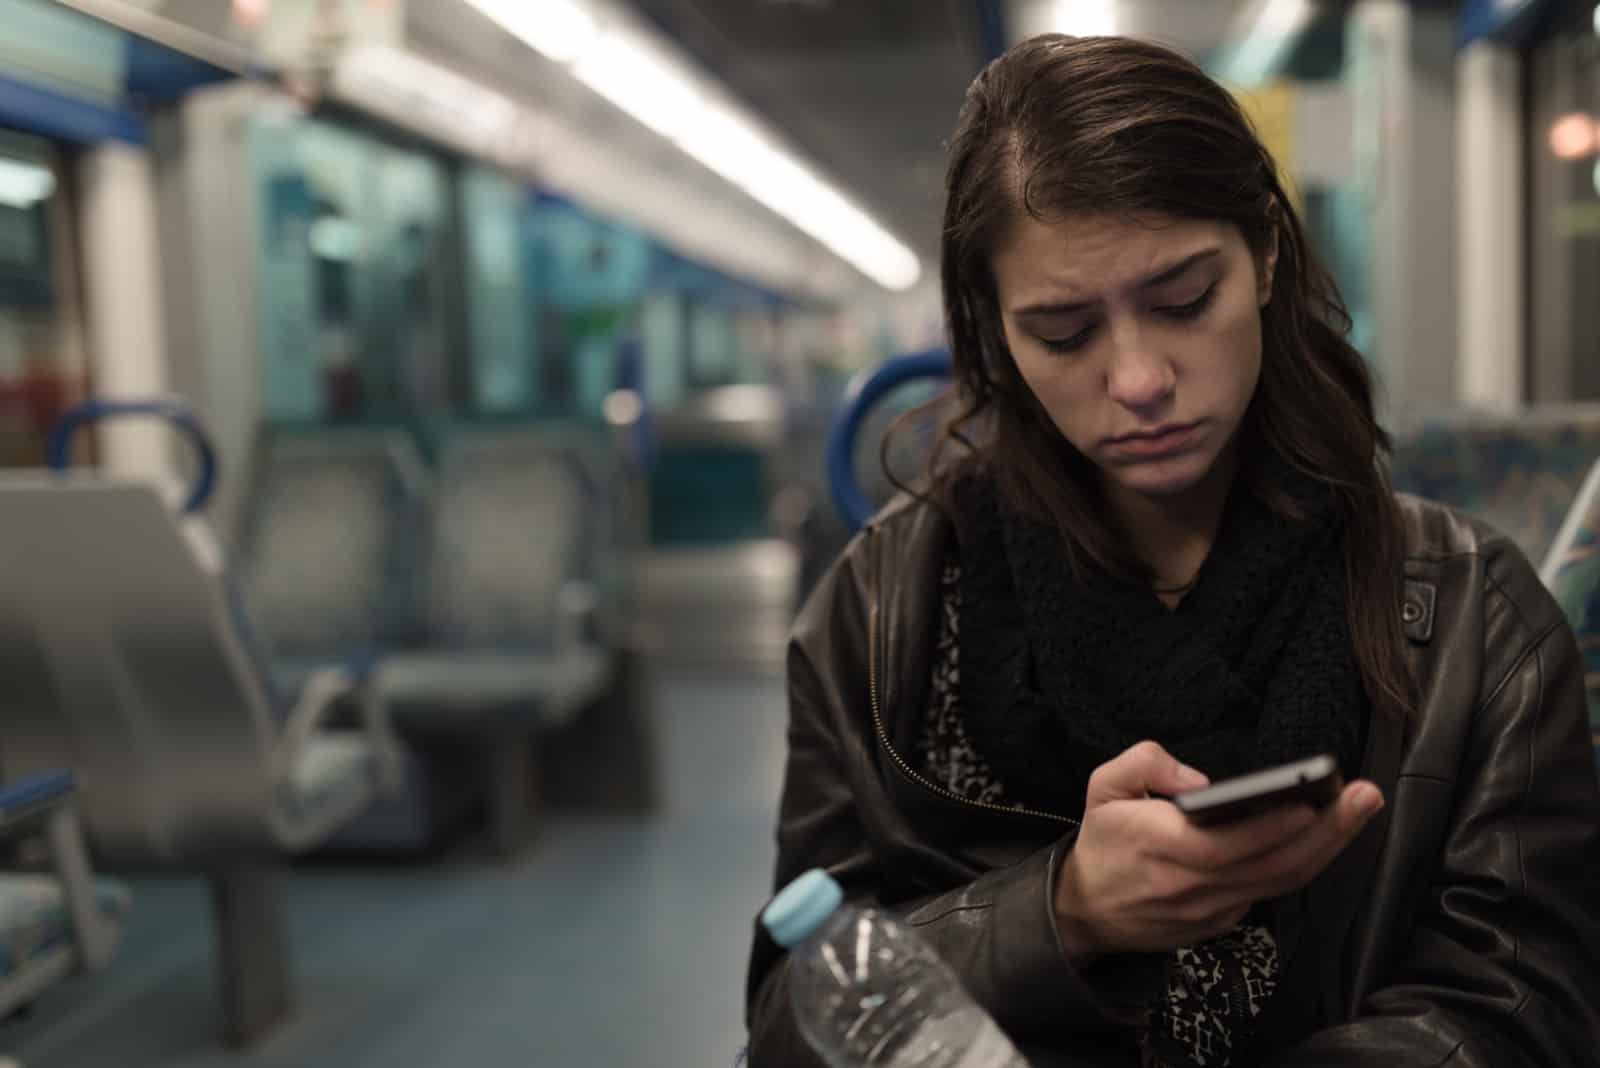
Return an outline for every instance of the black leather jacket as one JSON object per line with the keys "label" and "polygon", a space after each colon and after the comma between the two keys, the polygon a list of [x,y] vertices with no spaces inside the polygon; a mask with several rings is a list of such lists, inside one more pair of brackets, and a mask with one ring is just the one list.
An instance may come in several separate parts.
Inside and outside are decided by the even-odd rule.
{"label": "black leather jacket", "polygon": [[[1285,963],[1250,1065],[1573,1068],[1600,1065],[1600,797],[1585,710],[1583,665],[1572,632],[1524,556],[1500,535],[1441,506],[1402,497],[1408,547],[1402,615],[1422,699],[1411,723],[1372,717],[1362,774],[1380,786],[1389,803],[1342,855],[1296,898],[1309,920]],[[1053,1065],[1136,1066],[1135,1029],[1153,958],[1108,957],[1079,974],[1060,950],[1052,913],[1053,879],[1077,827],[1063,817],[988,807],[959,799],[921,777],[912,756],[927,702],[948,522],[935,508],[902,497],[857,537],[815,591],[798,619],[788,654],[789,749],[778,831],[777,886],[815,865],[830,869],[852,899],[888,908],[919,929],[1038,1068]],[[751,1068],[809,1068],[819,1063],[798,1032],[791,1011],[787,958],[757,930],[747,989]]]}

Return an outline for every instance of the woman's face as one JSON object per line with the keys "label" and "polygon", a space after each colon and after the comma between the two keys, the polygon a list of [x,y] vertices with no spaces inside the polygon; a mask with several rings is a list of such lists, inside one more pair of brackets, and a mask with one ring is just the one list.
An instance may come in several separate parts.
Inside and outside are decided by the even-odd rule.
{"label": "woman's face", "polygon": [[1007,343],[1023,379],[1066,439],[1099,468],[1109,493],[1161,497],[1180,495],[1200,484],[1225,455],[1255,390],[1260,373],[1262,349],[1260,311],[1270,293],[1276,249],[1257,260],[1235,225],[1217,222],[1090,215],[1046,223],[1028,217],[995,252],[993,266]]}

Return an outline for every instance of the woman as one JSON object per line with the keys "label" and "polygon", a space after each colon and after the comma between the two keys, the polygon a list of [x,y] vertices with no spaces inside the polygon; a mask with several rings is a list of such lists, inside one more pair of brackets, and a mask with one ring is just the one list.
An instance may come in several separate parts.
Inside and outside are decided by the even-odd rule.
{"label": "woman", "polygon": [[[927,492],[891,503],[850,546],[800,614],[791,648],[789,753],[779,826],[777,883],[824,865],[855,898],[893,909],[933,944],[1036,1065],[1580,1066],[1600,1050],[1600,940],[1593,869],[1599,808],[1575,638],[1526,561],[1503,537],[1446,509],[1391,493],[1367,370],[1342,335],[1347,320],[1265,152],[1232,99],[1193,65],[1160,47],[1124,39],[1044,36],[1015,47],[973,82],[949,152],[942,281],[961,406]],[[1212,830],[1191,826],[1165,795],[1318,752],[1338,757],[1347,786],[1324,810],[1291,805]],[[758,934],[748,986],[752,1067],[815,1065],[792,1020],[786,960]]]}

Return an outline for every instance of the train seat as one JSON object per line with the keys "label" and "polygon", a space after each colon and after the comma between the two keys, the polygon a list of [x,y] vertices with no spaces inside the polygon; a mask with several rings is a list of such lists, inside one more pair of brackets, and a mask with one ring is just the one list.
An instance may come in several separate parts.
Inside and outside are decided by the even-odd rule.
{"label": "train seat", "polygon": [[1573,625],[1586,663],[1586,677],[1590,725],[1596,749],[1597,768],[1600,768],[1600,459],[1592,467],[1554,541],[1541,569],[1541,575]]}
{"label": "train seat", "polygon": [[[248,625],[278,693],[295,695],[317,671],[341,669],[364,681],[382,652],[408,642],[413,635],[423,528],[432,484],[410,433],[394,427],[268,427],[259,434],[236,535],[241,593],[257,625]],[[480,792],[473,771],[418,737],[401,737],[396,788],[330,837],[321,848],[342,853],[406,853],[428,848],[464,819]],[[307,773],[311,780],[338,766],[340,754],[327,751]]]}
{"label": "train seat", "polygon": [[[30,1002],[43,989],[83,968],[81,949],[74,944],[76,932],[61,881],[49,875],[11,873],[0,876],[0,1017]],[[99,879],[92,888],[92,904],[102,921],[102,926],[118,933],[132,908],[132,895],[127,885],[117,880]]]}
{"label": "train seat", "polygon": [[[355,678],[339,667],[313,672],[288,706],[275,706],[266,665],[239,632],[239,608],[216,540],[202,517],[175,518],[152,485],[81,473],[0,472],[0,589],[0,675],[8,684],[7,715],[0,722],[0,763],[7,778],[68,766],[80,776],[83,823],[95,854],[112,864],[157,865],[207,873],[215,911],[225,1036],[233,1045],[251,1042],[289,1012],[289,985],[282,909],[281,858],[311,849],[358,815],[394,781],[395,744],[379,704],[360,699]],[[332,727],[331,712],[343,701],[353,709],[358,725],[346,731]]]}
{"label": "train seat", "polygon": [[533,429],[461,430],[442,441],[418,605],[421,624],[414,648],[381,657],[374,671],[374,690],[396,721],[411,728],[465,732],[484,741],[491,777],[490,815],[497,849],[513,853],[528,837],[537,791],[535,777],[537,735],[567,725],[613,685],[613,660],[605,633],[607,533],[601,491],[581,457]]}
{"label": "train seat", "polygon": [[392,428],[267,428],[259,437],[235,539],[239,580],[272,662],[274,679],[285,693],[297,693],[312,672],[330,665],[346,665],[362,672],[386,645],[404,639],[412,619],[411,599],[429,484],[422,461],[406,432]]}
{"label": "train seat", "polygon": [[71,772],[50,771],[0,787],[0,838],[19,839],[42,833],[46,841],[52,874],[0,874],[0,1018],[27,1006],[45,990],[71,975],[100,971],[112,957],[131,906],[131,895],[124,883],[92,876],[74,803],[76,784]]}
{"label": "train seat", "polygon": [[1459,415],[1424,421],[1396,435],[1392,474],[1395,488],[1455,506],[1480,517],[1508,535],[1536,562],[1545,556],[1591,464],[1600,456],[1600,405],[1579,405],[1537,409],[1508,416]]}

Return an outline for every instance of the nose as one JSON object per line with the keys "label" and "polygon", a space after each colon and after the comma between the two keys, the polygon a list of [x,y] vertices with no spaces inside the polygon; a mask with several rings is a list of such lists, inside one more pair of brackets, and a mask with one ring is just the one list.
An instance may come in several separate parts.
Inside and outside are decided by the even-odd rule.
{"label": "nose", "polygon": [[1172,363],[1142,341],[1137,330],[1114,331],[1111,359],[1107,371],[1106,390],[1111,398],[1130,409],[1145,411],[1159,407],[1170,398],[1175,386],[1176,375]]}

